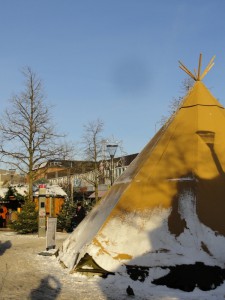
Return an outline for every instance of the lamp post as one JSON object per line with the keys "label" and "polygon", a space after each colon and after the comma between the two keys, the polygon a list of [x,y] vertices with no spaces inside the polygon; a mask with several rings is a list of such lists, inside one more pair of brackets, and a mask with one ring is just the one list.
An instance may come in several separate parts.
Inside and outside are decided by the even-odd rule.
{"label": "lamp post", "polygon": [[26,182],[25,173],[20,173],[20,181],[22,185],[23,183],[23,186]]}
{"label": "lamp post", "polygon": [[13,178],[16,171],[16,169],[9,169],[10,175],[10,184],[13,185],[14,181],[13,183]]}
{"label": "lamp post", "polygon": [[111,187],[114,181],[114,166],[113,161],[118,145],[116,144],[109,144],[105,147],[107,147],[107,150],[110,156],[111,163],[109,164],[111,165],[110,168],[110,175]]}

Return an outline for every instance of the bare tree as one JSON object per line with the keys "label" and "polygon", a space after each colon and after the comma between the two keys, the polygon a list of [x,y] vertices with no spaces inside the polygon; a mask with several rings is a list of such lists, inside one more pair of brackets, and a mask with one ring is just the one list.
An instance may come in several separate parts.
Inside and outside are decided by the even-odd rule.
{"label": "bare tree", "polygon": [[110,180],[110,172],[112,172],[112,165],[110,165],[110,157],[107,153],[107,144],[110,143],[117,145],[118,149],[122,156],[117,161],[117,166],[122,166],[124,162],[123,156],[126,155],[125,151],[123,150],[122,141],[117,139],[113,135],[109,139],[102,136],[104,128],[104,122],[99,119],[90,122],[84,126],[84,132],[82,137],[83,149],[84,156],[85,160],[89,162],[87,166],[91,166],[93,171],[86,173],[88,174],[81,177],[87,182],[93,186],[95,191],[95,200],[97,203],[99,196],[99,184],[105,184],[106,179]]}
{"label": "bare tree", "polygon": [[94,186],[95,192],[95,200],[98,201],[98,192],[99,180],[101,176],[102,176],[100,171],[99,170],[99,163],[98,163],[102,157],[102,138],[101,134],[103,130],[104,126],[104,124],[102,120],[98,119],[90,122],[86,125],[84,125],[84,131],[82,139],[83,145],[83,149],[85,157],[85,159],[93,163],[92,179],[88,177],[83,178],[92,185]]}
{"label": "bare tree", "polygon": [[57,134],[50,114],[50,107],[44,103],[44,95],[41,81],[31,69],[30,67],[25,67],[22,73],[25,78],[25,86],[23,92],[12,97],[10,101],[11,106],[4,112],[0,121],[0,145],[1,161],[9,164],[19,170],[20,172],[27,173],[29,186],[29,199],[32,200],[32,189],[35,178],[35,167],[37,167],[46,160],[61,157],[65,150],[62,146],[58,144],[58,140],[62,135]]}
{"label": "bare tree", "polygon": [[61,159],[64,160],[75,160],[75,156],[79,154],[79,150],[77,144],[74,144],[74,142],[69,142],[65,140],[61,143]]}

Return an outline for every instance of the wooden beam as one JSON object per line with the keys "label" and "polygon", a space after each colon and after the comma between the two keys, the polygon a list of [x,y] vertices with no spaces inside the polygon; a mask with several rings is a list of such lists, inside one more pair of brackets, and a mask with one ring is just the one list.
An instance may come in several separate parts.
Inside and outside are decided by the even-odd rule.
{"label": "wooden beam", "polygon": [[214,63],[212,64],[207,66],[207,67],[201,76],[200,79],[201,80],[205,77],[210,70],[214,65]]}
{"label": "wooden beam", "polygon": [[209,63],[200,77],[200,80],[202,80],[214,65],[215,63],[214,62],[215,56],[213,56]]}
{"label": "wooden beam", "polygon": [[198,75],[197,76],[197,72],[195,68],[194,70],[194,74],[196,79]]}
{"label": "wooden beam", "polygon": [[193,79],[196,81],[196,77],[189,71],[181,61],[177,61],[181,64],[180,65],[179,67],[184,71]]}
{"label": "wooden beam", "polygon": [[197,72],[195,68],[194,70],[194,74],[180,61],[178,61],[180,65],[179,66],[182,70],[186,72],[193,80],[197,81],[201,81],[214,65],[214,62],[215,56],[213,56],[209,63],[202,74],[201,75],[202,58],[202,54],[200,53],[198,66],[198,70]]}
{"label": "wooden beam", "polygon": [[199,60],[198,71],[197,80],[199,81],[200,80],[201,70],[202,59],[202,55],[200,52]]}

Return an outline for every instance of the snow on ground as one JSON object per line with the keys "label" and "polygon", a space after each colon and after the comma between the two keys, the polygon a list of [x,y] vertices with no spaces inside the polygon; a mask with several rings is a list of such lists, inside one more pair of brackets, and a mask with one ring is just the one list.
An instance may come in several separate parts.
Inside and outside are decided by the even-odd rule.
{"label": "snow on ground", "polygon": [[[104,300],[102,299],[117,300],[129,299],[148,300],[218,300],[225,299],[225,284],[215,289],[208,292],[203,292],[197,288],[190,293],[172,289],[162,286],[156,286],[151,283],[151,278],[161,277],[166,271],[159,268],[151,272],[145,282],[133,281],[126,275],[118,274],[114,276],[112,275],[105,279],[100,278],[96,276],[89,278],[83,275],[75,274],[70,274],[68,269],[62,268],[55,256],[44,256],[38,254],[45,251],[46,243],[45,238],[40,238],[36,235],[18,235],[13,232],[4,231],[0,231],[0,299],[4,300],[13,299],[29,299],[33,300],[42,299],[59,299],[63,300],[74,299],[79,300],[84,299]],[[57,248],[61,246],[63,241],[70,235],[66,233],[57,233],[56,240]],[[128,296],[125,291],[129,284],[134,289],[135,297]]]}

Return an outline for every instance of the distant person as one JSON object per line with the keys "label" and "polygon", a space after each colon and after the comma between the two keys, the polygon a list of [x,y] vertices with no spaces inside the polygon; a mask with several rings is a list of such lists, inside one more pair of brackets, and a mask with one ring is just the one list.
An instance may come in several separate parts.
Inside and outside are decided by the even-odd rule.
{"label": "distant person", "polygon": [[72,223],[73,228],[77,226],[78,226],[79,223],[85,218],[86,214],[86,212],[84,208],[80,202],[78,202],[74,217],[73,216]]}
{"label": "distant person", "polygon": [[6,218],[8,210],[7,209],[5,206],[2,206],[0,209],[0,215],[2,219],[1,221],[2,225],[1,223],[2,226],[0,227],[6,227]]}
{"label": "distant person", "polygon": [[3,226],[3,209],[4,208],[0,207],[0,228],[4,227]]}

